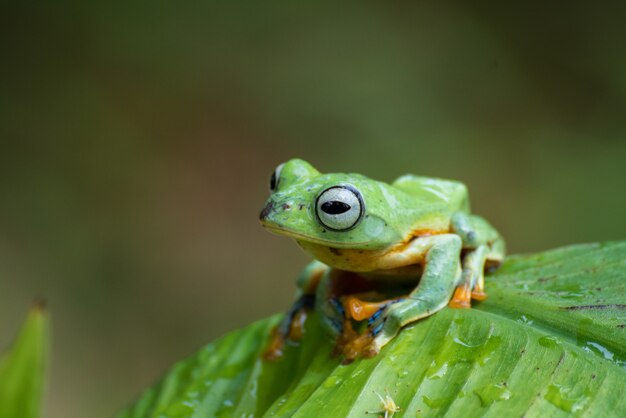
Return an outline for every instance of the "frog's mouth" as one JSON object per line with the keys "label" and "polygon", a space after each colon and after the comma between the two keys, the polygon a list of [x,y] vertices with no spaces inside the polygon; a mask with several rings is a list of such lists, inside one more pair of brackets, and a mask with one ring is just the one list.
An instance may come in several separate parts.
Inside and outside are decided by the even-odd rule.
{"label": "frog's mouth", "polygon": [[261,223],[264,228],[275,234],[292,238],[298,241],[303,241],[333,248],[351,248],[355,249],[362,248],[368,248],[368,242],[355,242],[343,243],[317,237],[300,233],[280,226],[267,223],[262,220]]}

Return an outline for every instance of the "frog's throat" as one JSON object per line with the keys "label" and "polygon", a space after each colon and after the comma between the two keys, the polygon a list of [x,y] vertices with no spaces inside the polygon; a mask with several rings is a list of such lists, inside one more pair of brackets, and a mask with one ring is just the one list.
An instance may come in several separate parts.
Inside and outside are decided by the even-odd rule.
{"label": "frog's throat", "polygon": [[330,240],[326,240],[297,232],[284,228],[263,224],[266,229],[275,234],[292,238],[298,241],[304,241],[332,248],[364,248],[369,247],[369,242],[366,241],[362,242],[355,242],[343,243]]}

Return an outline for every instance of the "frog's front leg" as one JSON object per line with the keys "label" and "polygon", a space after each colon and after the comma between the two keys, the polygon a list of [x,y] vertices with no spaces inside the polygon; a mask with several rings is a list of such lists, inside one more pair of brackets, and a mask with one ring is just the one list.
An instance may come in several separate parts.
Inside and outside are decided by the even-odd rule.
{"label": "frog's front leg", "polygon": [[[452,234],[443,234],[416,239],[411,246],[396,256],[418,260],[422,259],[424,267],[422,275],[418,285],[406,298],[386,306],[371,317],[368,326],[368,331],[346,347],[344,354],[348,361],[360,354],[367,358],[377,354],[383,346],[389,342],[399,331],[403,326],[433,314],[446,306],[455,288],[461,280],[460,255],[463,242],[459,236]],[[361,352],[357,349],[365,345],[367,347]]]}
{"label": "frog's front leg", "polygon": [[475,249],[466,254],[462,262],[462,278],[461,282],[456,289],[452,298],[449,303],[450,308],[467,308],[471,307],[470,299],[481,300],[485,300],[487,296],[484,290],[484,270],[485,262],[487,258],[489,249],[487,245],[480,245]]}
{"label": "frog's front leg", "polygon": [[317,261],[314,261],[308,265],[299,276],[297,280],[298,291],[296,300],[289,309],[279,324],[273,329],[270,342],[263,355],[266,360],[275,360],[281,356],[286,340],[297,341],[301,339],[307,311],[314,307],[315,301],[315,296],[319,282],[325,271],[329,269],[326,265]]}
{"label": "frog's front leg", "polygon": [[504,242],[497,231],[485,220],[481,217],[463,212],[456,212],[451,219],[451,230],[463,239],[463,248],[467,251],[462,262],[463,268],[463,279],[457,288],[448,306],[455,308],[470,308],[470,299],[484,300],[487,296],[484,290],[484,274],[485,266],[497,266],[503,261],[505,251]]}

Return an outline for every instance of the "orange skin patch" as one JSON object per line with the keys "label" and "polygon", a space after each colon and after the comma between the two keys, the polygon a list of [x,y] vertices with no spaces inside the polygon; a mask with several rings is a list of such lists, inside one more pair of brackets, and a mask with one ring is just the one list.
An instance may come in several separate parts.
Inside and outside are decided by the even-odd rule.
{"label": "orange skin patch", "polygon": [[346,315],[357,321],[368,319],[384,305],[386,301],[378,302],[367,302],[360,299],[355,296],[348,296],[343,303],[346,313]]}
{"label": "orange skin patch", "polygon": [[426,229],[422,228],[423,229],[418,229],[411,231],[405,239],[404,239],[402,244],[407,244],[417,238],[424,237],[441,234],[445,233],[449,233],[449,229],[441,230],[430,229]]}

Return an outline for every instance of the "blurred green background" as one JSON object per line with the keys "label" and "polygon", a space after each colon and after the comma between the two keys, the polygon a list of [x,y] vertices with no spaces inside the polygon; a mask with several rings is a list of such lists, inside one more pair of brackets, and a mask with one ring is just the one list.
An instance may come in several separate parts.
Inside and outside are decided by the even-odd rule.
{"label": "blurred green background", "polygon": [[118,6],[84,2],[3,6],[0,81],[0,347],[8,345],[34,296],[47,298],[54,320],[53,364],[46,405],[46,417],[109,417],[139,394],[174,362],[225,332],[287,307],[294,291],[294,278],[308,259],[291,241],[268,234],[256,221],[267,193],[269,175],[278,163],[298,155],[324,171],[359,172],[387,182],[406,172],[464,180],[470,188],[474,211],[487,217],[506,237],[510,252],[532,252],[573,243],[626,238],[626,27],[622,11],[605,3],[506,5],[494,2],[432,2],[338,3],[159,1]]}

